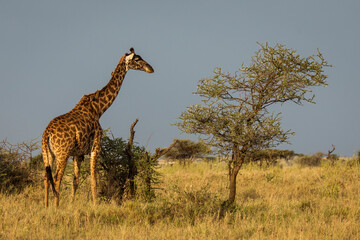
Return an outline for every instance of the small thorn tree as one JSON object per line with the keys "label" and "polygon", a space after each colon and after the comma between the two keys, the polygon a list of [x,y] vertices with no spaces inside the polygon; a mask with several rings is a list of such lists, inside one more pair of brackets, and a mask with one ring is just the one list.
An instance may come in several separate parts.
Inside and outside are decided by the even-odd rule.
{"label": "small thorn tree", "polygon": [[206,156],[211,153],[211,149],[208,144],[207,144],[203,141],[199,141],[195,142],[188,139],[177,139],[176,138],[177,142],[173,148],[164,155],[166,159],[167,158],[173,160],[178,160],[181,164],[186,165],[186,163],[190,163],[195,158],[202,158]]}
{"label": "small thorn tree", "polygon": [[331,67],[319,51],[314,55],[304,58],[299,55],[295,50],[287,48],[283,45],[277,44],[273,47],[267,44],[259,44],[260,48],[252,58],[249,66],[244,65],[233,75],[223,72],[220,67],[215,69],[213,77],[200,80],[195,93],[203,98],[202,104],[189,106],[179,117],[180,121],[176,124],[182,132],[194,134],[199,134],[210,144],[224,154],[231,156],[228,161],[229,171],[229,196],[227,201],[228,205],[234,202],[236,194],[236,179],[239,171],[244,161],[251,158],[251,153],[255,150],[274,147],[282,143],[287,143],[289,136],[294,133],[290,130],[282,130],[280,113],[271,112],[269,108],[277,103],[293,102],[301,106],[303,102],[313,103],[314,95],[310,88],[317,86],[327,86],[323,67]]}

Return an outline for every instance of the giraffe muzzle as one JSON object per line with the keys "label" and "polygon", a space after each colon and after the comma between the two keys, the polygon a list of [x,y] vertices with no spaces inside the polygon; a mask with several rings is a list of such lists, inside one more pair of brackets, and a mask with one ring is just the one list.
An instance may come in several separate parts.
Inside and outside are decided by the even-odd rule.
{"label": "giraffe muzzle", "polygon": [[154,72],[153,68],[149,65],[147,66],[145,66],[145,71],[148,73],[153,73]]}

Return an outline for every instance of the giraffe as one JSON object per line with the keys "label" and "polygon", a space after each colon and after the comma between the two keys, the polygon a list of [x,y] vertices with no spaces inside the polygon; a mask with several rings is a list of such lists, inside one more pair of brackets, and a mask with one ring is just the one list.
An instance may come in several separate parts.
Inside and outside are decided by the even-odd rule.
{"label": "giraffe", "polygon": [[[99,120],[103,113],[111,106],[120,90],[122,84],[127,71],[131,69],[143,71],[150,73],[154,72],[153,68],[144,60],[131,48],[129,53],[124,53],[114,71],[112,72],[110,81],[102,89],[90,94],[84,95],[72,110],[67,113],[53,119],[46,128],[43,134],[42,141],[42,152],[45,168],[45,178],[44,182],[45,188],[45,207],[48,207],[49,184],[51,185],[55,199],[55,207],[57,208],[59,204],[59,200],[60,186],[69,156],[74,156],[74,176],[72,190],[72,197],[74,198],[79,182],[79,176],[81,164],[84,159],[84,155],[90,154],[91,183],[92,199],[94,204],[96,204],[96,164],[97,158],[100,152],[100,143],[102,135],[102,131]],[[56,170],[53,177],[51,168],[54,160],[56,160]]]}

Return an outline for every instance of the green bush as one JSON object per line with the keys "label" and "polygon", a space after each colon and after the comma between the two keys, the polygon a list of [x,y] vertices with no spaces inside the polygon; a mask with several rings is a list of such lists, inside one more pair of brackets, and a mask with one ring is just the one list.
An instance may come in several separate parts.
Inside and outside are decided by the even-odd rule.
{"label": "green bush", "polygon": [[209,154],[211,153],[211,149],[205,142],[201,141],[195,142],[188,139],[177,139],[177,142],[173,148],[165,154],[165,157],[172,160],[178,160],[181,164],[185,165],[187,163],[191,162],[196,158],[201,158],[205,157]]}
{"label": "green bush", "polygon": [[133,145],[130,154],[128,150],[128,143],[121,138],[117,138],[108,135],[104,135],[101,144],[101,150],[99,162],[100,171],[99,172],[99,181],[100,195],[105,201],[114,200],[118,203],[122,202],[124,198],[130,198],[134,197],[150,199],[154,196],[154,186],[158,181],[158,174],[155,169],[157,165],[157,159],[154,159],[150,153],[146,152],[144,147]]}
{"label": "green bush", "polygon": [[158,159],[155,155],[145,151],[140,154],[136,164],[138,173],[135,178],[136,185],[137,189],[136,193],[138,198],[141,198],[147,200],[152,200],[155,196],[155,186],[160,183],[160,174],[156,170],[158,163]]}
{"label": "green bush", "polygon": [[128,164],[126,159],[125,152],[126,144],[124,140],[120,138],[111,138],[106,135],[102,137],[101,146],[101,151],[99,161],[99,165],[100,169],[99,174],[99,185],[100,191],[99,193],[102,198],[108,200],[114,199],[117,201],[121,200],[124,192],[124,188],[125,184],[128,174]]}

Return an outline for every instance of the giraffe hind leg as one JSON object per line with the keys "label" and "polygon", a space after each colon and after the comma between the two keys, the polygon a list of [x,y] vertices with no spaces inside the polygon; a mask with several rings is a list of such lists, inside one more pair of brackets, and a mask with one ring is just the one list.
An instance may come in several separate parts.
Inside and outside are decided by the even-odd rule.
{"label": "giraffe hind leg", "polygon": [[53,160],[55,157],[48,145],[47,146],[48,142],[46,142],[43,144],[43,148],[42,150],[44,163],[45,167],[44,176],[45,196],[45,207],[48,207],[49,191],[49,189],[50,183],[52,188],[54,195],[55,193],[55,189],[54,182],[52,174],[51,167]]}
{"label": "giraffe hind leg", "polygon": [[96,165],[98,156],[101,150],[101,144],[100,146],[101,140],[102,132],[101,128],[99,128],[95,135],[93,144],[91,152],[90,164],[91,176],[91,184],[92,196],[94,205],[98,204],[97,203],[97,191],[96,172]]}
{"label": "giraffe hind leg", "polygon": [[48,203],[49,187],[49,183],[50,183],[48,179],[47,172],[45,171],[44,181],[45,191],[45,207],[48,207]]}
{"label": "giraffe hind leg", "polygon": [[47,166],[45,169],[44,183],[45,189],[45,207],[48,207],[49,189],[49,188],[50,183],[54,194],[56,194],[54,183],[52,175],[50,166]]}
{"label": "giraffe hind leg", "polygon": [[46,171],[47,185],[50,181],[50,183],[52,187],[53,192],[55,193],[55,189],[54,182],[52,175],[51,167],[49,166],[46,167]]}
{"label": "giraffe hind leg", "polygon": [[78,156],[74,157],[74,176],[73,180],[72,197],[73,202],[75,198],[75,194],[79,184],[79,180],[80,170],[81,164],[84,159],[84,158],[83,154],[82,156]]}
{"label": "giraffe hind leg", "polygon": [[69,156],[67,155],[65,156],[60,156],[56,158],[57,160],[56,172],[54,176],[54,181],[55,193],[54,191],[55,197],[55,207],[57,208],[59,205],[60,185],[61,185],[62,178],[64,174],[67,162],[67,160]]}

